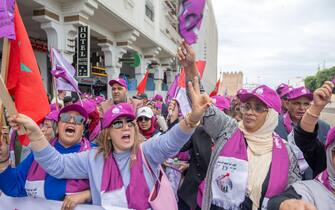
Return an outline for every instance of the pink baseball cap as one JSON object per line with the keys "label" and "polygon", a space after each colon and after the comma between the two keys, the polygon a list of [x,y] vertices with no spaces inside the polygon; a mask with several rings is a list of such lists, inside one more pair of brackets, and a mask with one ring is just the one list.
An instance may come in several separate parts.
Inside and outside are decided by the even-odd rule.
{"label": "pink baseball cap", "polygon": [[272,108],[279,113],[281,113],[281,100],[280,98],[274,90],[269,87],[265,85],[260,85],[262,86],[257,87],[250,92],[245,92],[239,95],[239,97],[242,103],[244,103],[249,99],[253,97],[255,97],[257,98],[265,104],[268,108]]}
{"label": "pink baseball cap", "polygon": [[303,86],[300,87],[296,88],[293,88],[288,94],[288,95],[287,99],[290,100],[296,99],[300,97],[307,97],[311,102],[313,99],[313,94],[310,92],[311,91]]}
{"label": "pink baseball cap", "polygon": [[163,99],[162,95],[158,94],[156,94],[153,99],[156,100],[163,100]]}
{"label": "pink baseball cap", "polygon": [[287,97],[288,93],[293,90],[293,87],[291,86],[285,86],[285,87],[281,89],[281,91],[279,95],[281,98],[286,97]]}
{"label": "pink baseball cap", "polygon": [[95,99],[96,104],[98,104],[102,103],[105,99],[105,97],[103,96],[97,96]]}
{"label": "pink baseball cap", "polygon": [[49,120],[53,121],[58,122],[58,116],[59,112],[56,110],[51,110],[53,111],[49,112],[45,118],[45,120]]}
{"label": "pink baseball cap", "polygon": [[[96,109],[97,105],[95,100],[93,99],[84,99],[83,101],[82,99],[83,107],[86,111],[88,114],[94,112]],[[76,104],[81,105],[81,102],[77,102]]]}
{"label": "pink baseball cap", "polygon": [[79,114],[85,118],[85,122],[88,118],[88,114],[84,107],[76,103],[74,104],[73,104],[66,106],[60,110],[59,114],[58,115],[58,119],[59,119],[61,114],[64,113],[71,111],[75,111],[79,113]]}
{"label": "pink baseball cap", "polygon": [[109,110],[104,113],[102,124],[102,128],[108,128],[113,121],[120,117],[127,117],[134,121],[135,117],[135,114],[132,106],[128,103],[120,103],[116,105],[113,105]]}
{"label": "pink baseball cap", "polygon": [[213,104],[221,110],[225,110],[223,109],[229,110],[230,108],[230,100],[227,98],[223,96],[213,96],[212,98],[211,96]]}
{"label": "pink baseball cap", "polygon": [[128,89],[127,84],[127,83],[124,79],[120,78],[117,78],[119,79],[111,80],[109,81],[109,85],[112,86],[116,83],[125,88]]}

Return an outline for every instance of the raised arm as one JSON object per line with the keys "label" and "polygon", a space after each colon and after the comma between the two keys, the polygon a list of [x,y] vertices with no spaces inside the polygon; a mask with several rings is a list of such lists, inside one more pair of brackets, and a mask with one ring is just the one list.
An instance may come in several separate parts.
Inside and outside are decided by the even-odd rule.
{"label": "raised arm", "polygon": [[334,84],[330,81],[326,81],[321,88],[317,89],[313,94],[313,103],[309,109],[306,112],[302,118],[299,126],[294,129],[294,138],[296,144],[303,153],[304,157],[309,165],[313,170],[314,176],[319,173],[323,171],[326,167],[326,153],[323,144],[318,140],[317,136],[318,127],[317,123],[321,112],[324,108],[330,101],[332,94],[332,89],[334,88]]}
{"label": "raised arm", "polygon": [[308,108],[301,120],[300,125],[303,130],[310,133],[313,133],[321,112],[330,101],[331,100],[332,92],[334,85],[331,81],[326,81],[323,85],[323,86],[314,91],[313,96],[313,103],[309,109]]}
{"label": "raised arm", "polygon": [[22,114],[15,115],[17,116],[12,116],[8,119],[11,127],[17,130],[19,126],[23,126],[27,132],[31,145],[31,149],[33,150],[35,159],[47,173],[59,179],[88,179],[88,159],[89,151],[82,152],[78,153],[65,154],[61,154],[52,147],[46,139],[43,134],[38,125],[30,118]]}
{"label": "raised arm", "polygon": [[149,160],[153,164],[160,164],[170,157],[174,157],[179,151],[182,147],[190,138],[193,133],[195,128],[199,125],[203,115],[210,103],[208,95],[200,93],[200,88],[198,82],[196,82],[193,87],[192,83],[188,83],[190,93],[190,97],[192,100],[192,111],[186,115],[184,119],[182,120],[175,126],[164,134],[143,143],[143,149],[144,153]]}
{"label": "raised arm", "polygon": [[[220,137],[226,133],[231,133],[237,126],[237,122],[226,114],[215,107],[215,106],[211,105],[206,111],[203,117],[202,122],[205,131],[211,136],[214,141],[217,141]],[[193,50],[186,42],[182,42],[182,43],[178,49],[177,56],[181,65],[184,67],[186,82],[199,83],[199,87],[201,87],[201,92],[204,92],[200,81],[198,78],[200,79],[195,60],[195,54]],[[187,93],[189,101],[192,103],[192,99],[189,95],[189,89],[187,86]]]}

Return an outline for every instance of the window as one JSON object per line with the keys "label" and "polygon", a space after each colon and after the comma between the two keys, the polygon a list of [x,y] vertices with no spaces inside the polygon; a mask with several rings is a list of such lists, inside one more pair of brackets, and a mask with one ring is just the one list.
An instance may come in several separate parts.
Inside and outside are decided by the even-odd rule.
{"label": "window", "polygon": [[147,0],[145,6],[145,15],[152,21],[154,21],[154,7],[152,3],[152,2]]}

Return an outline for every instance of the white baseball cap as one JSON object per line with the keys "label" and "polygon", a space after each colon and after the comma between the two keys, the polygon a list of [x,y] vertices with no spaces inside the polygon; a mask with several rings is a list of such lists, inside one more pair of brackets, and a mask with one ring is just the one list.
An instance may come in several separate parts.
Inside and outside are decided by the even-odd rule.
{"label": "white baseball cap", "polygon": [[151,108],[147,106],[143,106],[145,107],[142,107],[137,110],[137,114],[136,117],[138,118],[142,116],[146,117],[151,119],[154,115],[154,114]]}

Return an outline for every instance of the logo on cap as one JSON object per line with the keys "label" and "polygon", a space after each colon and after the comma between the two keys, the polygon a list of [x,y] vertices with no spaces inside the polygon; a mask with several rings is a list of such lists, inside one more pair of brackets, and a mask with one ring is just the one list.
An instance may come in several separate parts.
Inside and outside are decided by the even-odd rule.
{"label": "logo on cap", "polygon": [[120,112],[120,109],[118,108],[114,108],[112,111],[112,113],[116,114]]}
{"label": "logo on cap", "polygon": [[264,89],[260,88],[256,90],[255,93],[259,95],[262,95],[264,91],[262,90]]}

